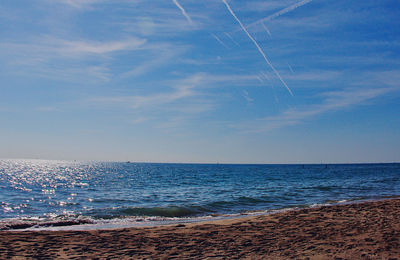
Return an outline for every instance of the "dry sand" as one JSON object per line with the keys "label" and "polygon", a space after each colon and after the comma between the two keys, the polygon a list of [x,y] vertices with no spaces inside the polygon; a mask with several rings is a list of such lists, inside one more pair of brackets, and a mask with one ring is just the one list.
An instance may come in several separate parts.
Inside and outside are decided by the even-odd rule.
{"label": "dry sand", "polygon": [[102,258],[164,259],[209,258],[234,259],[238,258],[253,259],[380,259],[400,259],[400,199],[313,208],[262,216],[205,223],[155,227],[106,230],[80,231],[0,232],[0,259],[15,258]]}

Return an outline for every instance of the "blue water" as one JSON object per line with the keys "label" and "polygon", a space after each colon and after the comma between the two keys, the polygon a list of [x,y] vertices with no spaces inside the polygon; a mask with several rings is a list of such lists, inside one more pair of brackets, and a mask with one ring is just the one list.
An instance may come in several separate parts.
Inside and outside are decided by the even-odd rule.
{"label": "blue water", "polygon": [[21,223],[36,223],[40,221],[46,223],[59,223],[78,220],[77,223],[92,223],[100,221],[122,219],[139,220],[192,218],[225,214],[235,214],[247,212],[310,206],[317,204],[335,203],[345,201],[372,199],[400,196],[400,164],[357,164],[335,165],[218,165],[196,164],[161,164],[139,163],[82,162],[32,160],[0,160],[0,221],[4,224],[17,220]]}

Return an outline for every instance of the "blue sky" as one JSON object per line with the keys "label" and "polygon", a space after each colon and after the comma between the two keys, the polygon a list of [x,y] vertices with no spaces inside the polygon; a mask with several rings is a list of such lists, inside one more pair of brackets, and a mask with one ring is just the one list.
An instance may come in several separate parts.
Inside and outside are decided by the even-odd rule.
{"label": "blue sky", "polygon": [[0,121],[0,158],[24,158],[166,162],[275,163],[391,162],[400,160],[400,2],[389,0],[375,1],[323,0],[229,0],[153,0],[2,0],[0,4]]}

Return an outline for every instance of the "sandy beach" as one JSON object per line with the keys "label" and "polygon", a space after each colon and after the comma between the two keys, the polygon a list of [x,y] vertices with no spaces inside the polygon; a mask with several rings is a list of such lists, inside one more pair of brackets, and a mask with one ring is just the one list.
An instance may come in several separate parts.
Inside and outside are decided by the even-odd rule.
{"label": "sandy beach", "polygon": [[291,258],[302,259],[400,259],[400,199],[388,200],[312,208],[275,214],[214,222],[144,228],[85,231],[64,231],[16,232],[4,231],[0,232],[0,258],[123,258],[146,259],[150,258],[161,259],[210,258],[233,259],[237,258],[252,259],[287,259]]}

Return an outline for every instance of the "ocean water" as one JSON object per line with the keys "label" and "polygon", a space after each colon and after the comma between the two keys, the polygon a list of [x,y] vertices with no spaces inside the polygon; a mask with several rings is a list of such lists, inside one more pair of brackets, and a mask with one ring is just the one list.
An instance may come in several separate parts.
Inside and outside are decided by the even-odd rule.
{"label": "ocean water", "polygon": [[113,226],[192,221],[287,209],[309,207],[322,204],[332,204],[349,201],[376,199],[400,196],[400,164],[357,164],[335,165],[274,165],[174,164],[91,162],[54,161],[40,160],[0,160],[0,229],[38,228],[59,226],[83,225],[87,227],[93,225]]}

